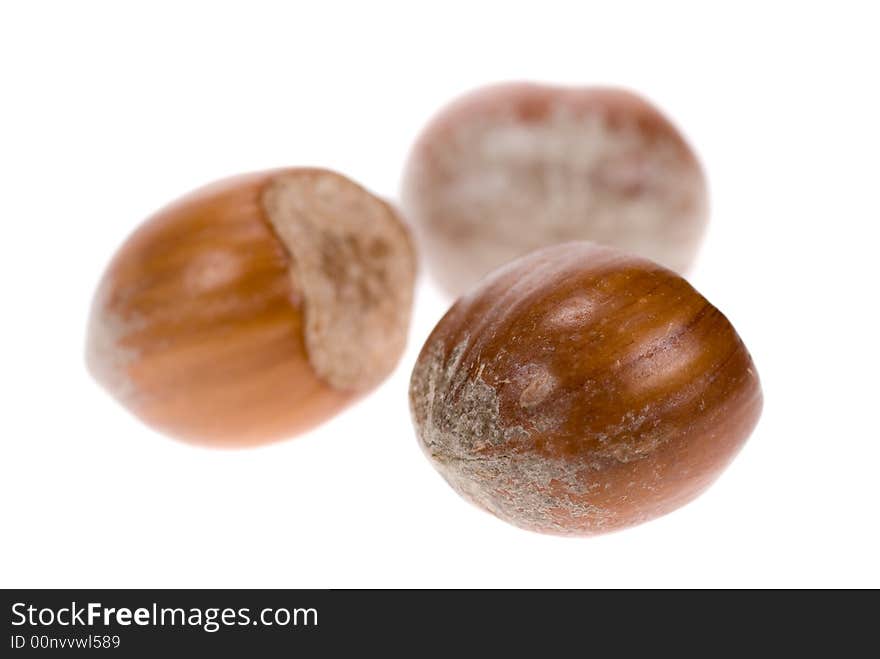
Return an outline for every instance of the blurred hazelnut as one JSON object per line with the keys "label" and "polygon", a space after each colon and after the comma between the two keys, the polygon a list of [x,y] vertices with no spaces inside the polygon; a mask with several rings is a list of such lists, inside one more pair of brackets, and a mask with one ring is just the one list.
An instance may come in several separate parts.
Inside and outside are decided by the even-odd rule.
{"label": "blurred hazelnut", "polygon": [[411,377],[410,404],[420,444],[432,463],[459,494],[502,519],[523,528],[549,533],[587,536],[645,522],[684,505],[709,486],[734,457],[756,425],[763,402],[759,380],[748,351],[727,319],[680,276],[647,260],[588,243],[569,243],[539,250],[496,271],[450,309],[425,343]]}
{"label": "blurred hazelnut", "polygon": [[103,277],[93,304],[87,343],[87,364],[98,381],[144,422],[170,435],[194,441],[231,445],[258,443],[302,432],[325,419],[383,380],[394,368],[404,348],[412,302],[415,264],[409,235],[392,208],[340,174],[316,169],[290,169],[253,174],[222,181],[195,191],[150,217],[121,247]]}
{"label": "blurred hazelnut", "polygon": [[412,150],[402,183],[402,209],[420,234],[429,268],[444,289],[456,296],[466,291],[490,270],[538,248],[573,240],[588,240],[617,247],[651,259],[681,273],[693,262],[707,219],[707,193],[704,175],[694,154],[677,129],[652,105],[630,92],[607,88],[567,88],[512,82],[483,88],[461,97],[439,113],[424,130]]}

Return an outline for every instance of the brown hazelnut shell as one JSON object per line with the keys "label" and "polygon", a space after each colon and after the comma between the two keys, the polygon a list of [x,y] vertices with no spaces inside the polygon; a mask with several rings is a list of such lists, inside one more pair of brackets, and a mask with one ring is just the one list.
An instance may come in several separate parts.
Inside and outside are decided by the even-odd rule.
{"label": "brown hazelnut shell", "polygon": [[472,502],[508,522],[530,530],[567,535],[589,535],[619,529],[655,518],[686,504],[709,486],[736,455],[756,424],[762,407],[761,386],[749,353],[729,321],[679,275],[652,262],[606,247],[580,242],[541,249],[494,272],[473,291],[456,302],[427,339],[413,371],[409,398],[418,440],[429,459],[455,490]]}
{"label": "brown hazelnut shell", "polygon": [[87,343],[87,361],[90,371],[104,387],[147,424],[176,438],[222,446],[244,446],[296,435],[325,420],[377,385],[395,367],[404,346],[411,307],[415,268],[412,244],[406,229],[389,205],[339,174],[319,169],[289,169],[263,172],[224,180],[193,192],[151,216],[120,248],[103,276],[93,303]]}
{"label": "brown hazelnut shell", "polygon": [[465,292],[489,271],[543,246],[584,239],[613,246],[647,257],[676,271],[685,273],[695,258],[708,218],[708,191],[702,167],[681,133],[656,107],[634,93],[622,89],[599,87],[567,87],[527,83],[502,83],[470,91],[441,110],[425,127],[411,150],[401,187],[402,210],[417,230],[429,270],[444,290],[456,296]]}

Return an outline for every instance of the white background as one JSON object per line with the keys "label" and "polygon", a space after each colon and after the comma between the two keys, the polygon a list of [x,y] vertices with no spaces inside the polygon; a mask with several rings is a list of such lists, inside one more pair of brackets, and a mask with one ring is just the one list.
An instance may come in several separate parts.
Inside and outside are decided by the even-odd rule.
{"label": "white background", "polygon": [[[2,317],[0,351],[0,585],[24,587],[747,586],[880,586],[880,468],[877,239],[880,216],[880,20],[872,3],[480,2],[371,2],[3,2],[0,15],[0,185]],[[82,358],[86,315],[94,286],[112,253],[143,217],[191,188],[227,175],[285,165],[323,165],[342,171],[378,193],[394,197],[408,146],[428,117],[454,95],[480,84],[510,79],[627,85],[651,98],[683,129],[700,154],[710,178],[714,216],[691,282],[732,320],[754,356],[765,390],[765,414],[743,453],[708,494],[676,513],[635,529],[592,539],[546,537],[512,528],[461,501],[425,461],[414,438],[406,402],[408,376],[419,347],[447,304],[423,274],[408,350],[394,376],[372,396],[306,436],[255,450],[223,451],[195,448],[154,434],[123,410],[87,377]]]}

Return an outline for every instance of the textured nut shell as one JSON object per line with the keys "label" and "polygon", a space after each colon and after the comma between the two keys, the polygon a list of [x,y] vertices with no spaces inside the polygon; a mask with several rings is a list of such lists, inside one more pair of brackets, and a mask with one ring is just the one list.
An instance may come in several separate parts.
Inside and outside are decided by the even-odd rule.
{"label": "textured nut shell", "polygon": [[408,233],[389,205],[343,177],[321,170],[301,170],[285,175],[277,175],[265,186],[262,196],[264,207],[271,223],[292,256],[291,270],[295,285],[303,292],[306,344],[311,363],[320,376],[334,387],[344,390],[363,390],[373,387],[390,373],[404,350],[412,303],[415,268],[413,249]]}
{"label": "textured nut shell", "polygon": [[711,483],[737,453],[758,420],[762,403],[759,379],[746,348],[726,318],[678,275],[649,261],[586,243],[569,243],[535,252],[493,273],[475,291],[459,300],[439,323],[424,346],[413,372],[410,394],[412,414],[421,446],[442,475],[461,495],[504,520],[537,532],[586,535],[614,530],[657,517],[690,501]]}
{"label": "textured nut shell", "polygon": [[402,183],[402,209],[420,232],[429,267],[442,286],[455,296],[464,292],[490,270],[538,248],[572,240],[588,240],[617,247],[642,255],[680,272],[693,261],[706,223],[708,205],[705,179],[697,159],[678,131],[656,108],[627,91],[602,88],[566,88],[520,83],[491,86],[471,93],[448,106],[425,129],[412,150]]}
{"label": "textured nut shell", "polygon": [[[285,437],[301,432],[328,418],[389,374],[403,349],[410,311],[414,271],[412,248],[403,226],[388,206],[343,177],[328,171],[303,169],[266,172],[223,181],[194,192],[151,217],[122,246],[105,273],[93,304],[87,344],[87,362],[92,373],[112,394],[148,424],[174,437],[213,444],[244,445]],[[319,356],[317,368],[311,353],[328,345],[322,333],[314,331],[307,347],[309,313],[336,321],[345,318],[335,307],[341,302],[323,287],[326,278],[312,270],[314,262],[295,263],[295,255],[318,251],[332,262],[339,242],[357,231],[358,218],[344,217],[345,232],[319,230],[335,221],[329,205],[292,247],[285,243],[290,225],[303,218],[292,217],[283,209],[269,209],[265,198],[289,185],[308,187],[309,183],[344,189],[345,203],[335,211],[359,213],[366,205],[371,214],[363,220],[381,224],[392,238],[378,261],[392,260],[395,307],[379,330],[393,336],[384,340],[385,353],[364,359],[371,372],[339,372],[333,357]],[[371,317],[371,310],[358,307],[358,300],[343,296],[350,313]],[[361,324],[352,327],[368,342],[377,332]],[[362,343],[357,337],[349,341],[354,350]],[[350,260],[365,256],[348,252]],[[340,275],[340,286],[347,285],[345,276]],[[382,293],[373,286],[370,295]],[[383,269],[374,261],[373,271]]]}

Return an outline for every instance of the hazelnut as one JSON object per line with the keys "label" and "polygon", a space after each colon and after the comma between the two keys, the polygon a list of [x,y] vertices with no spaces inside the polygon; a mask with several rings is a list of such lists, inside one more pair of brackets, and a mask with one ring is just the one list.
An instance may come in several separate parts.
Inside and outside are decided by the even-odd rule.
{"label": "hazelnut", "polygon": [[506,521],[533,531],[572,535],[592,535],[644,522],[682,506],[710,485],[736,454],[756,424],[763,403],[759,379],[747,349],[728,320],[680,276],[645,259],[582,241],[541,249],[494,272],[475,290],[458,300],[437,325],[420,354],[411,379],[410,403],[419,442],[432,463],[458,494]]}
{"label": "hazelnut", "polygon": [[574,240],[587,240],[618,247],[651,259],[681,273],[692,263],[707,220],[707,189],[701,166],[681,134],[654,106],[630,92],[607,88],[569,88],[520,83],[485,87],[462,97],[440,112],[424,130],[412,150],[402,183],[402,209],[420,233],[429,267],[443,288],[454,295],[462,294],[493,268],[542,247]]}
{"label": "hazelnut", "polygon": [[404,348],[411,309],[415,271],[414,253],[406,229],[389,205],[338,173],[314,169],[290,169],[253,174],[219,182],[189,194],[150,217],[121,247],[103,277],[93,304],[87,343],[87,364],[98,381],[142,420],[161,431],[185,439],[231,445],[256,443],[288,436],[314,426],[381,382],[394,368]]}

